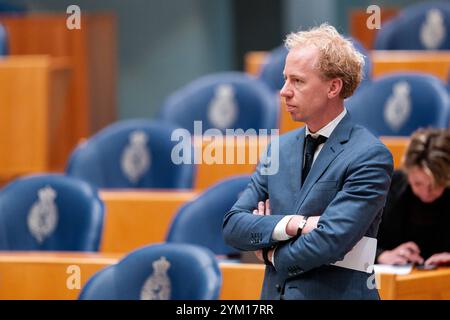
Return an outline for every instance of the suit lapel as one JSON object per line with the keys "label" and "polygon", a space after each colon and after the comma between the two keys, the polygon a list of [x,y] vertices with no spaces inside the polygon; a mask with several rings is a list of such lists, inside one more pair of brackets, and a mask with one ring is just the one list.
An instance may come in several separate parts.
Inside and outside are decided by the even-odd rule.
{"label": "suit lapel", "polygon": [[[294,147],[291,149],[293,153],[289,158],[289,172],[290,190],[294,190],[294,205],[299,201],[301,193],[301,185],[302,173],[303,161],[304,145],[305,127],[302,127],[299,131],[296,136],[296,140],[294,142]],[[292,209],[296,208],[294,206]]]}
{"label": "suit lapel", "polygon": [[[343,151],[343,144],[349,140],[353,124],[350,120],[349,113],[340,122],[324,145],[316,160],[315,160],[311,169],[300,191],[299,196],[296,200],[295,212],[298,213],[299,210],[310,190],[335,158]],[[301,168],[303,165],[303,157],[301,157]],[[303,141],[302,146],[301,155],[303,155]],[[301,178],[301,170],[300,168],[300,180]],[[301,185],[301,179],[299,183]],[[304,130],[303,135],[304,137]]]}

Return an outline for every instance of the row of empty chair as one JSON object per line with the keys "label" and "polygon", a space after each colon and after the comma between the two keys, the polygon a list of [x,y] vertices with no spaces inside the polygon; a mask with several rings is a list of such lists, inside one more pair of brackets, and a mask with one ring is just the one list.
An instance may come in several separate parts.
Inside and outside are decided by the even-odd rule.
{"label": "row of empty chair", "polygon": [[[108,214],[96,188],[81,180],[75,178],[59,175],[39,175],[20,179],[10,184],[0,191],[0,250],[32,250],[55,251],[98,251],[103,233],[104,219]],[[200,245],[208,248],[217,255],[225,255],[238,254],[239,251],[226,245],[222,236],[221,229],[223,216],[234,203],[250,181],[248,176],[242,176],[228,179],[210,188],[191,201],[186,202],[170,220],[170,226],[166,224],[166,241],[177,243],[188,243]],[[127,236],[118,232],[115,236],[119,242]],[[130,211],[128,219],[135,219],[134,213]],[[204,228],[204,232],[197,232],[200,225]]]}

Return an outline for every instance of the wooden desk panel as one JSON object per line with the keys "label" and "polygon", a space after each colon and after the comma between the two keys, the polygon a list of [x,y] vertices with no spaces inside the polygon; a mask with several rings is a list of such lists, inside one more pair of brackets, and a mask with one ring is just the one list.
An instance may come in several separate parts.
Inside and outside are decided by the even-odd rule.
{"label": "wooden desk panel", "polygon": [[372,77],[375,78],[395,72],[421,72],[430,74],[435,76],[447,83],[450,69],[450,51],[380,51],[372,51],[371,56],[373,63],[373,68]]}
{"label": "wooden desk panel", "polygon": [[[446,82],[448,79],[450,64],[450,51],[396,51],[371,51],[370,53],[373,64],[372,78],[376,78],[394,72],[422,72],[431,74],[441,79]],[[250,74],[257,75],[267,54],[265,56],[263,52],[248,52],[245,57],[245,72]]]}
{"label": "wooden desk panel", "polygon": [[249,74],[254,76],[258,76],[259,73],[266,57],[270,54],[266,51],[251,51],[246,53],[244,57],[245,71]]}
{"label": "wooden desk panel", "polygon": [[[25,253],[0,251],[0,300],[6,299],[19,300],[28,299],[51,300],[72,300],[77,299],[81,289],[91,276],[99,270],[115,263],[120,259],[120,255],[101,255],[97,253],[72,253],[40,252],[27,252]],[[72,273],[70,266],[75,266],[79,267],[80,282],[80,289],[67,286],[67,282]]]}
{"label": "wooden desk panel", "polygon": [[214,142],[194,141],[194,144],[199,151],[199,145],[201,145],[202,155],[211,155],[212,149],[221,150],[222,156],[218,157],[222,160],[222,163],[218,163],[206,162],[204,156],[202,163],[197,165],[197,171],[194,186],[196,190],[203,190],[224,179],[232,176],[253,173],[259,160],[260,154],[267,148],[268,138],[254,136],[246,139],[242,138],[235,138],[219,140]]}
{"label": "wooden desk panel", "polygon": [[[37,252],[16,253],[0,251],[0,300],[7,299],[37,299],[72,300],[77,299],[81,289],[93,274],[106,267],[115,264],[121,259],[121,255],[93,253],[71,253]],[[222,290],[219,299],[259,299],[264,272],[264,266],[256,264],[237,264],[219,263],[223,278]],[[71,274],[69,267],[71,266],[78,266],[80,273],[80,288],[68,289],[67,282]]]}
{"label": "wooden desk panel", "polygon": [[[77,299],[81,289],[69,289],[66,283],[71,275],[69,266],[79,266],[80,276],[80,288],[84,285],[93,274],[103,268],[116,263],[121,259],[122,255],[94,253],[65,253],[43,252],[0,252],[0,299]],[[385,274],[377,274],[377,280],[380,284],[380,295],[384,300],[395,299],[450,299],[450,267],[429,271],[414,271],[410,274],[400,276]],[[259,299],[264,273],[264,266],[259,264],[232,264],[221,262],[220,267],[223,278],[222,288],[220,296],[220,300],[235,299]]]}
{"label": "wooden desk panel", "polygon": [[[203,190],[209,187],[223,179],[236,175],[245,174],[251,174],[254,172],[256,165],[248,162],[248,156],[246,164],[211,164],[203,163],[198,165],[195,183],[195,190]],[[228,152],[234,152],[235,156],[239,152],[246,155],[250,153],[260,155],[260,150],[264,150],[268,143],[262,141],[258,145],[258,141],[246,142],[240,140],[229,144],[225,143],[220,145],[222,148],[224,156]],[[409,142],[409,138],[405,137],[381,137],[381,139],[391,152],[394,158],[394,167],[399,169],[403,155]],[[292,121],[289,114],[285,111],[284,112],[285,121],[289,120],[288,124],[284,127],[284,132],[281,130],[280,134],[296,129],[299,127],[303,126],[303,123]],[[203,144],[203,152],[208,144]],[[259,156],[257,158],[259,161]]]}
{"label": "wooden desk panel", "polygon": [[165,241],[166,236],[169,227],[176,213],[181,206],[195,197],[197,193],[189,191],[108,191],[103,190],[99,193],[101,198],[105,203],[105,222],[101,245],[101,252],[111,252],[124,253],[129,252],[137,248],[153,243]]}
{"label": "wooden desk panel", "polygon": [[233,264],[221,263],[220,266],[222,274],[223,280],[222,288],[220,298],[222,300],[259,300],[263,282],[265,266],[261,264]]}
{"label": "wooden desk panel", "polygon": [[116,30],[116,22],[114,14],[104,13],[82,13],[81,29],[69,30],[66,25],[67,14],[58,14],[33,13],[25,15],[0,15],[0,21],[5,27],[8,34],[10,55],[31,55],[42,54],[69,59],[73,69],[73,80],[69,87],[67,127],[70,133],[70,148],[75,147],[79,140],[89,136],[116,120]]}
{"label": "wooden desk panel", "polygon": [[408,146],[410,139],[407,137],[393,137],[383,136],[385,137],[380,137],[380,139],[388,148],[391,152],[393,156],[394,162],[394,168],[398,168],[401,166],[402,160]]}
{"label": "wooden desk panel", "polygon": [[0,112],[0,180],[5,181],[19,175],[36,172],[61,170],[64,166],[67,154],[70,151],[68,147],[69,132],[66,126],[67,122],[67,96],[71,73],[70,65],[67,59],[61,58],[52,58],[48,56],[10,56],[0,60]]}
{"label": "wooden desk panel", "polygon": [[383,300],[450,300],[450,267],[444,267],[431,271],[426,271],[414,270],[411,274],[405,275],[379,274],[378,278],[380,286],[380,295]]}

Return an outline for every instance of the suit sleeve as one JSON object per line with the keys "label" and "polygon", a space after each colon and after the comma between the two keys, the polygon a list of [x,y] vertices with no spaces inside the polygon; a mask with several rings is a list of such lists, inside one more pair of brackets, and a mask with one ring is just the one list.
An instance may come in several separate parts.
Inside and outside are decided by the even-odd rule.
{"label": "suit sleeve", "polygon": [[270,145],[268,150],[261,160],[252,176],[249,184],[239,199],[234,205],[229,212],[225,214],[223,222],[223,235],[226,243],[234,247],[244,251],[252,251],[272,246],[277,243],[271,236],[276,224],[284,217],[280,215],[260,216],[253,214],[253,210],[257,207],[258,202],[268,200],[268,178],[266,174],[268,167],[266,160],[270,150]]}
{"label": "suit sleeve", "polygon": [[381,144],[377,144],[360,154],[355,155],[346,170],[343,186],[322,214],[316,229],[309,233],[294,240],[280,245],[275,252],[275,258],[277,273],[286,278],[298,275],[309,270],[341,260],[357,243],[365,234],[383,207],[389,187],[393,168],[392,156],[387,148]]}

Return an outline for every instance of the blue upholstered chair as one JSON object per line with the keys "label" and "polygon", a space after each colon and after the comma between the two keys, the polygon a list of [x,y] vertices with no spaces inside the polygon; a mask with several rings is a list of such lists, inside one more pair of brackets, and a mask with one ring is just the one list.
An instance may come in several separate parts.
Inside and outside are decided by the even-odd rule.
{"label": "blue upholstered chair", "polygon": [[0,24],[0,56],[3,56],[8,54],[8,43],[6,30],[2,24]]}
{"label": "blue upholstered chair", "polygon": [[85,182],[78,179],[60,175],[36,175],[18,179],[10,183],[0,191],[0,250],[39,250],[62,251],[98,251],[102,232],[104,213],[104,206],[95,189]]}
{"label": "blue upholstered chair", "polygon": [[193,245],[168,243],[170,244],[156,244],[141,248],[130,253],[117,264],[101,270],[91,277],[80,293],[79,299],[84,300],[209,300],[218,299],[222,281],[220,269],[213,253],[205,248]]}
{"label": "blue upholstered chair", "polygon": [[440,2],[428,2],[411,5],[400,12],[399,15],[383,24],[377,33],[375,43],[375,49],[380,50],[450,50],[450,3],[442,1]]}
{"label": "blue upholstered chair", "polygon": [[194,121],[201,121],[201,133],[208,129],[215,128],[224,133],[226,129],[255,129],[257,134],[259,129],[274,129],[278,127],[279,107],[279,98],[268,87],[256,79],[240,72],[228,72],[205,76],[190,83],[172,94],[164,103],[159,116],[163,120],[174,123],[194,134]]}
{"label": "blue upholstered chair", "polygon": [[238,199],[240,194],[246,188],[250,181],[250,176],[237,176],[222,181],[210,187],[192,201],[187,203],[179,210],[171,224],[166,240],[168,242],[197,244],[207,247],[217,255],[227,255],[231,256],[239,254],[240,251],[225,244],[222,234],[222,226],[224,214],[231,209],[231,208]]}
{"label": "blue upholstered chair", "polygon": [[447,128],[450,117],[450,106],[449,97],[443,82],[431,75],[412,73],[393,74],[379,78],[368,86],[346,101],[346,106],[354,121],[366,127],[376,135],[399,136],[408,136],[421,127]]}
{"label": "blue upholstered chair", "polygon": [[[192,159],[193,154],[193,146],[187,146],[185,150],[190,150],[190,155],[186,154],[186,161],[178,164],[172,157],[172,150],[180,141],[171,141],[171,136],[176,128],[166,123],[143,120],[127,120],[118,122],[104,129],[77,147],[70,157],[66,171],[68,175],[78,177],[87,181],[100,188],[191,188],[193,183],[194,167]],[[183,156],[181,152],[175,154]]]}

